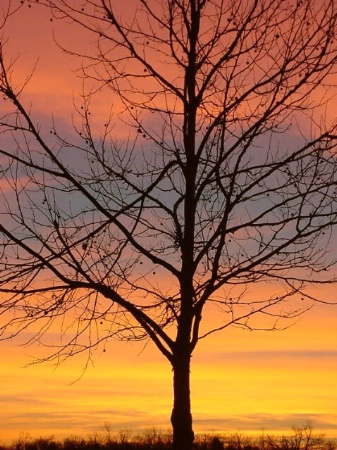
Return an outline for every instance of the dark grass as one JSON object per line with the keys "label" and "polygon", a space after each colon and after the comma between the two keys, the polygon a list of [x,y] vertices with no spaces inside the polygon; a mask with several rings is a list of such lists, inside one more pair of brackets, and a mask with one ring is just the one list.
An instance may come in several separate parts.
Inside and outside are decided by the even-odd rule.
{"label": "dark grass", "polygon": [[[168,450],[172,448],[172,438],[170,433],[165,433],[155,428],[151,428],[140,435],[136,435],[128,431],[122,431],[116,434],[112,433],[110,426],[105,424],[102,430],[86,438],[73,436],[62,440],[55,440],[53,436],[48,437],[32,438],[27,435],[22,436],[8,445],[0,445],[0,450]],[[194,450],[337,450],[336,442],[326,439],[324,435],[314,433],[311,426],[295,427],[289,435],[275,436],[264,434],[257,438],[251,438],[239,433],[226,435],[218,434],[210,434],[196,435]]]}

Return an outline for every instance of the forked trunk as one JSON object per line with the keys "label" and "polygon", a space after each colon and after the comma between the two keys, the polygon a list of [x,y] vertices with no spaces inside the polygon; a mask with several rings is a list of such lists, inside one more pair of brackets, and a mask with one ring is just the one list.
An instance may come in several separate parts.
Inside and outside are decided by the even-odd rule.
{"label": "forked trunk", "polygon": [[171,420],[173,431],[173,450],[192,450],[194,438],[194,434],[192,426],[192,421],[190,395],[190,355],[186,355],[185,357],[181,357],[173,363],[173,372],[174,376],[173,381],[174,397],[174,401]]}

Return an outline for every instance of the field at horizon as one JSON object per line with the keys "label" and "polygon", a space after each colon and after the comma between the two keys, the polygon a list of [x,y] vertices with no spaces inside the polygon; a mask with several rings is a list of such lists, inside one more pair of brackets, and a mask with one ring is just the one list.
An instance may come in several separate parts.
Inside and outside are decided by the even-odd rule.
{"label": "field at horizon", "polygon": [[[62,439],[56,439],[53,435],[34,438],[27,433],[23,434],[9,443],[0,442],[0,450],[56,450],[60,449],[67,450],[120,450],[131,449],[146,450],[155,449],[159,450],[170,449],[172,444],[172,435],[170,431],[165,431],[155,427],[151,427],[136,433],[131,430],[121,430],[115,433],[109,423],[105,425],[89,436],[82,436],[70,435]],[[337,450],[337,439],[331,439],[313,429],[311,425],[307,423],[300,426],[294,426],[287,433],[277,434],[272,434],[266,431],[257,435],[234,432],[221,433],[209,432],[195,434],[194,450],[322,450]]]}

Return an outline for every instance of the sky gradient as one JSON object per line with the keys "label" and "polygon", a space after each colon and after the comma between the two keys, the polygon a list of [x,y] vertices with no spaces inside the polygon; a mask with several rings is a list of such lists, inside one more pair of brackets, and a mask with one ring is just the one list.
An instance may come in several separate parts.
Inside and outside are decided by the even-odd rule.
{"label": "sky gradient", "polygon": [[[310,420],[315,430],[323,431],[328,437],[337,437],[337,420],[336,407],[337,399],[336,380],[337,376],[336,317],[333,309],[316,307],[308,313],[295,326],[280,332],[250,332],[234,329],[228,330],[200,343],[193,357],[192,366],[192,403],[196,431],[244,432],[251,435],[264,432],[285,433],[294,425],[301,425]],[[29,355],[39,355],[39,348],[19,348],[12,343],[1,343],[2,364],[0,371],[0,382],[5,388],[0,395],[0,440],[5,441],[15,439],[22,433],[29,433],[33,436],[53,435],[63,437],[75,434],[82,436],[98,431],[105,423],[109,423],[115,432],[126,429],[138,431],[157,426],[165,430],[169,428],[169,418],[171,406],[171,371],[167,362],[150,347],[143,350],[139,344],[111,343],[105,354],[97,354],[82,377],[82,370],[86,362],[83,358],[78,357],[55,368],[47,364],[22,367],[31,360]]]}
{"label": "sky gradient", "polygon": [[[311,310],[294,326],[281,332],[249,332],[238,329],[230,329],[210,337],[200,343],[192,359],[192,407],[196,432],[214,431],[229,432],[241,431],[250,434],[265,432],[288,432],[292,425],[303,425],[309,420],[315,429],[337,438],[337,308],[318,305]],[[108,422],[116,432],[123,429],[140,430],[155,426],[167,429],[172,405],[172,375],[170,367],[161,355],[150,345],[144,349],[140,344],[110,343],[106,353],[98,354],[82,376],[82,370],[86,363],[85,357],[78,357],[55,368],[49,364],[22,367],[31,361],[30,355],[40,356],[42,350],[37,347],[27,348],[18,345],[25,340],[23,336],[16,341],[0,343],[1,364],[0,373],[0,441],[8,442],[27,432],[34,436],[54,435],[58,437],[93,434]],[[54,27],[47,12],[41,8],[24,6],[9,22],[3,33],[9,39],[4,50],[10,57],[17,57],[15,76],[19,80],[24,79],[38,62],[33,77],[24,92],[23,99],[32,103],[35,115],[44,125],[51,122],[52,113],[66,133],[71,129],[71,110],[73,101],[80,93],[81,83],[75,72],[78,63],[62,53],[55,45],[52,34]],[[63,42],[81,43],[81,35],[67,28],[62,35]],[[99,97],[97,120],[101,120],[108,107]],[[327,300],[335,299],[335,288],[326,291]]]}

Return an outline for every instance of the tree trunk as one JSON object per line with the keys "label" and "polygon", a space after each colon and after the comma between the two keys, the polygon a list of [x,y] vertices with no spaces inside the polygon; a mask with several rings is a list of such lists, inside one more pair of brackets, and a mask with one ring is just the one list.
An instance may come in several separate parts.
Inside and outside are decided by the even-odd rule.
{"label": "tree trunk", "polygon": [[173,379],[174,401],[171,420],[173,431],[173,450],[192,450],[194,438],[194,434],[192,426],[192,421],[190,395],[190,355],[186,353],[186,355],[175,360],[173,364]]}

